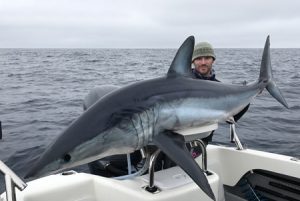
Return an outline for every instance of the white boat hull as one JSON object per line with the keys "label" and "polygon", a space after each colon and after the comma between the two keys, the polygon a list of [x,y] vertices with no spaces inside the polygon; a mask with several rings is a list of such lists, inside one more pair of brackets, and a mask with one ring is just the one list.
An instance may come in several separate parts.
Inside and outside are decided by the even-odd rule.
{"label": "white boat hull", "polygon": [[[135,200],[144,201],[152,200],[163,201],[187,201],[211,200],[207,195],[203,193],[199,187],[191,180],[187,174],[178,167],[174,167],[155,173],[155,184],[161,191],[154,193],[150,193],[143,188],[148,185],[148,175],[133,178],[135,179],[120,180],[83,173],[75,173],[68,175],[57,174],[45,177],[29,182],[27,188],[22,191],[16,190],[17,201],[57,201],[61,200],[66,201],[109,201],[114,200],[131,201]],[[223,186],[235,186],[244,175],[250,171],[257,170],[264,170],[294,178],[300,182],[300,161],[294,158],[287,156],[263,152],[249,149],[239,150],[232,148],[213,145],[208,145],[207,149],[208,159],[208,169],[211,174],[207,176],[212,189],[218,201],[237,199],[235,195],[227,191]],[[5,194],[1,194],[1,201],[5,201]],[[201,165],[201,157],[197,157],[197,162]],[[299,186],[294,189],[299,190]]]}

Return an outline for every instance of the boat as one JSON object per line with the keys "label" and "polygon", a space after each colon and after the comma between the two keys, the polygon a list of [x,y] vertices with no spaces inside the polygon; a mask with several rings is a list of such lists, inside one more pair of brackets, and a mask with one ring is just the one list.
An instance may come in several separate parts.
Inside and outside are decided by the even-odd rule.
{"label": "boat", "polygon": [[[203,124],[186,124],[182,127],[176,127],[176,121],[171,128],[180,138],[180,149],[187,144],[192,148],[197,148],[201,150],[201,154],[192,158],[187,150],[185,156],[173,151],[178,142],[172,139],[172,144],[166,148],[160,142],[166,138],[158,139],[154,135],[153,140],[142,145],[140,151],[142,156],[143,166],[135,172],[129,171],[132,163],[128,159],[128,174],[120,177],[106,177],[95,174],[78,172],[70,170],[35,179],[26,183],[1,161],[0,164],[0,171],[5,175],[6,191],[0,195],[0,201],[107,201],[115,200],[130,201],[148,201],[152,200],[159,201],[209,201],[213,200],[220,201],[264,201],[268,200],[275,201],[300,201],[300,162],[299,158],[244,148],[237,134],[234,121],[230,122],[229,140],[237,146],[227,147],[222,145],[212,144],[207,145],[202,141],[218,128],[218,117],[213,121],[203,121]],[[95,91],[85,99],[85,109],[89,107],[84,116],[74,123],[76,126],[62,134],[64,140],[58,140],[58,145],[50,148],[46,152],[56,151],[66,144],[71,137],[77,139],[74,133],[88,133],[89,129],[77,132],[80,126],[90,127],[85,120],[89,121],[95,117],[93,111],[101,101],[110,103],[112,96],[119,99],[118,92],[107,96],[95,103],[103,95],[115,87],[111,87]],[[167,77],[169,82],[164,81],[162,86],[169,86],[170,79],[186,81],[180,82],[180,86],[188,82],[184,77],[178,78],[183,72],[190,72],[190,58],[186,58],[187,53],[191,54],[194,47],[194,39],[189,37],[177,53],[168,73],[171,77]],[[263,87],[267,87],[269,92],[281,103],[287,108],[287,104],[272,80],[269,53],[269,36],[266,43],[262,61],[262,68],[259,80]],[[167,151],[175,158],[180,158],[182,162],[180,167],[176,165],[157,170],[155,166],[161,149]],[[121,134],[116,137],[109,138],[101,136],[99,141],[103,144],[95,143],[85,149],[86,153],[96,147],[107,145],[107,139],[118,140],[117,146],[112,148],[121,154],[120,146],[125,146],[120,137],[127,134],[129,129],[121,129],[110,132],[114,134],[121,130]],[[37,175],[45,165],[43,161],[49,159],[49,155],[44,154],[40,163],[29,175]],[[72,157],[68,152],[63,149],[58,154],[59,160],[68,163]],[[197,168],[184,171],[179,167],[184,168],[186,160]],[[151,152],[145,148],[155,141],[159,143],[154,144],[159,148]],[[179,65],[183,56],[187,65]],[[107,116],[111,116],[111,109],[114,105],[107,109]],[[99,153],[92,153],[94,159],[99,159]],[[123,95],[129,96],[130,86]],[[85,154],[81,161],[92,162],[86,160]],[[232,104],[232,98],[225,103]],[[140,131],[134,127],[136,135]],[[141,91],[132,90],[134,94]],[[57,166],[49,165],[50,169]],[[102,119],[92,125],[97,125]],[[179,68],[186,67],[186,71]],[[166,118],[161,121],[167,123]],[[120,128],[126,127],[122,123]],[[133,139],[128,136],[129,142]],[[198,179],[191,178],[190,174]],[[118,120],[121,115],[117,113]],[[82,148],[77,151],[82,153]],[[205,192],[209,187],[209,193]],[[121,100],[127,103],[126,99]],[[207,84],[202,81],[202,85]],[[167,136],[166,131],[163,136]]]}
{"label": "boat", "polygon": [[[185,200],[194,201],[207,201],[211,200],[193,181],[180,167],[176,166],[156,171],[153,169],[158,151],[157,151],[150,156],[150,163],[145,163],[147,172],[141,175],[130,175],[120,178],[110,178],[92,174],[73,171],[68,171],[36,179],[26,183],[12,171],[2,161],[0,164],[0,170],[5,176],[6,186],[6,190],[0,197],[0,201],[56,201],[60,200],[69,201],[107,201],[116,200],[131,201],[135,200],[144,201],[154,200],[161,201],[181,201]],[[185,138],[187,142],[191,142],[202,149],[202,154],[195,159],[205,173],[211,188],[217,201],[275,200],[284,201],[296,201],[300,200],[300,159],[293,157],[244,148],[237,135],[234,124],[230,125],[230,141],[235,142],[235,146],[230,147],[221,145],[216,145],[210,144],[204,147],[201,139],[207,135],[211,130],[215,130],[219,124],[213,124],[204,127],[188,129],[183,131],[179,131]]]}

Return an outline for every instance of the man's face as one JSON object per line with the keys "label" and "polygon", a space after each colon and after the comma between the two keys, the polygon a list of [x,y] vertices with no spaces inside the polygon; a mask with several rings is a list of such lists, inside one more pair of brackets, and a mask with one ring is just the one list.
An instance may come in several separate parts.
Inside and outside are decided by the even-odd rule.
{"label": "man's face", "polygon": [[199,57],[195,59],[193,63],[194,63],[195,69],[196,71],[202,75],[207,77],[210,76],[211,68],[212,70],[212,65],[214,61],[212,57],[208,56],[202,56],[204,57]]}

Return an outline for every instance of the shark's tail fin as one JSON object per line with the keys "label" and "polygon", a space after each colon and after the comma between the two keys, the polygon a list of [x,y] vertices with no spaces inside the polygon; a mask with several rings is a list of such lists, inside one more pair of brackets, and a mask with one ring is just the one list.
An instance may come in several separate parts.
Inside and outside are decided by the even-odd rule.
{"label": "shark's tail fin", "polygon": [[261,63],[261,67],[260,71],[259,80],[257,81],[267,83],[266,88],[273,97],[284,106],[288,109],[288,105],[281,93],[279,89],[273,80],[271,64],[270,53],[270,37],[268,36],[266,40]]}

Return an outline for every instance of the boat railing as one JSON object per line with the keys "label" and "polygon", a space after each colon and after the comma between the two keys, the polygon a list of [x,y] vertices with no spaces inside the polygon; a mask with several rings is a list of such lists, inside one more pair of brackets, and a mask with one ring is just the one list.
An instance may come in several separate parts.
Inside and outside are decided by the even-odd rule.
{"label": "boat railing", "polygon": [[149,185],[145,187],[145,191],[146,189],[147,191],[152,193],[156,193],[160,191],[159,188],[154,185],[154,176],[155,170],[154,170],[156,162],[156,160],[160,152],[161,152],[159,148],[158,150],[157,150],[152,154],[150,158],[149,169]]}
{"label": "boat railing", "polygon": [[16,201],[16,196],[15,187],[17,187],[20,191],[24,190],[27,186],[27,184],[19,177],[7,166],[0,160],[0,172],[4,175],[5,179],[6,193],[6,200],[9,201]]}
{"label": "boat railing", "polygon": [[238,137],[237,132],[236,134],[236,129],[235,124],[230,124],[230,141],[235,143],[236,144],[237,150],[244,150],[244,148]]}
{"label": "boat railing", "polygon": [[204,173],[208,173],[207,166],[207,156],[206,145],[202,140],[198,139],[197,139],[193,141],[192,144],[193,147],[198,147],[196,146],[200,147],[202,156],[202,169]]}
{"label": "boat railing", "polygon": [[[175,131],[179,134],[183,136],[186,143],[190,143],[191,147],[200,147],[202,155],[202,169],[204,173],[209,174],[208,170],[207,169],[207,157],[206,144],[200,139],[202,139],[210,135],[212,131],[218,128],[218,124],[211,124],[205,126],[187,129]],[[149,185],[145,187],[145,190],[152,193],[157,193],[161,190],[159,188],[155,186],[154,181],[154,176],[155,172],[154,169],[157,157],[159,155],[160,151],[159,149],[152,154],[150,158],[149,169]]]}
{"label": "boat railing", "polygon": [[[208,136],[211,132],[212,131],[218,128],[218,124],[211,124],[213,125],[208,125],[204,127],[178,131],[179,134],[183,135],[186,142],[190,142],[192,148],[193,147],[200,147],[202,155],[202,169],[206,174],[210,174],[209,173],[207,169],[207,158],[206,145],[201,139]],[[157,157],[159,155],[160,151],[161,150],[158,150],[152,154],[150,158],[149,169],[149,185],[145,187],[145,190],[152,193],[156,193],[160,191],[154,184],[154,175],[155,173],[154,168]],[[235,143],[237,148],[237,150],[244,150],[244,148],[242,144],[237,135],[236,130],[235,124],[230,124],[230,141]]]}

